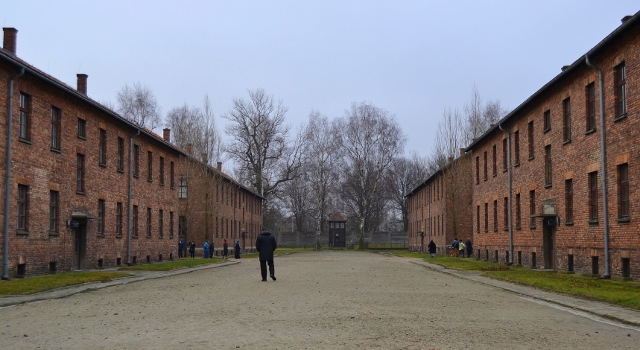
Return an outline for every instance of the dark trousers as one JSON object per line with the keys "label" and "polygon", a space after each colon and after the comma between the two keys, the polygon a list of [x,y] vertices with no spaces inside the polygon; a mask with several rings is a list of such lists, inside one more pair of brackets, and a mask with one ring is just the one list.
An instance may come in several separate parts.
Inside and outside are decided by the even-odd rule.
{"label": "dark trousers", "polygon": [[266,280],[267,276],[267,266],[268,264],[270,275],[273,276],[275,275],[275,273],[274,263],[273,259],[268,260],[264,260],[260,259],[261,275],[263,280]]}

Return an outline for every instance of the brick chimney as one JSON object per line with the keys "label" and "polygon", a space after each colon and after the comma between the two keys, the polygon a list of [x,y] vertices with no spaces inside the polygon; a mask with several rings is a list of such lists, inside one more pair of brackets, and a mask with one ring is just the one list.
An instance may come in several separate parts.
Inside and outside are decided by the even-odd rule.
{"label": "brick chimney", "polygon": [[186,150],[189,155],[193,154],[192,153],[192,144],[190,143],[189,142],[186,146]]}
{"label": "brick chimney", "polygon": [[220,171],[222,170],[222,162],[218,161],[217,164],[217,170]]}
{"label": "brick chimney", "polygon": [[87,81],[88,75],[86,74],[77,74],[77,91],[85,95],[87,95]]}
{"label": "brick chimney", "polygon": [[4,37],[3,48],[4,49],[10,52],[11,54],[16,55],[17,35],[17,30],[18,29],[5,27],[6,28],[3,28],[4,33]]}
{"label": "brick chimney", "polygon": [[164,128],[163,131],[163,140],[167,142],[170,142],[170,129],[168,128]]}
{"label": "brick chimney", "polygon": [[201,159],[203,163],[207,164],[208,162],[208,157],[207,153],[201,153]]}

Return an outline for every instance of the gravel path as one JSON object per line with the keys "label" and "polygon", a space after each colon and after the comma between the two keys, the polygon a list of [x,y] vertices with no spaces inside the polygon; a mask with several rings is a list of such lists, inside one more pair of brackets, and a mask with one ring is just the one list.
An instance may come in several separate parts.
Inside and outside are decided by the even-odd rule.
{"label": "gravel path", "polygon": [[475,282],[430,270],[407,259],[380,254],[346,251],[325,251],[278,256],[275,261],[277,281],[261,282],[257,259],[242,259],[240,264],[206,269],[174,276],[111,287],[63,298],[0,308],[0,345],[2,349],[177,349],[468,349],[636,349],[640,338],[640,332],[596,321],[534,302],[516,294]]}

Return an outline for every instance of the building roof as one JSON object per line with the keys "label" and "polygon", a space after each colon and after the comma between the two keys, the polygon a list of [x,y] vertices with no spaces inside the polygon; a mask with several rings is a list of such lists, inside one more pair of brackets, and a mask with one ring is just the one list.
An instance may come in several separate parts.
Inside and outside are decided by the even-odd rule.
{"label": "building roof", "polygon": [[[136,130],[140,130],[140,133],[145,135],[184,156],[192,159],[201,163],[202,162],[176,145],[171,143],[149,129],[141,127],[125,118],[121,116],[116,112],[96,101],[72,87],[50,75],[42,71],[36,67],[21,59],[8,50],[0,46],[0,58],[20,68],[24,68],[25,72],[30,74],[66,92],[96,108],[118,121]],[[210,171],[217,173],[224,178],[257,197],[265,199],[261,195],[244,186],[225,173],[208,164],[207,165]]]}
{"label": "building roof", "polygon": [[337,211],[331,214],[330,215],[328,221],[333,222],[346,222],[347,220],[343,215],[343,214]]}
{"label": "building roof", "polygon": [[465,150],[467,152],[475,148],[478,144],[482,143],[487,136],[495,131],[499,126],[516,117],[519,113],[527,108],[537,98],[551,89],[556,84],[561,81],[567,76],[575,72],[580,68],[587,65],[587,58],[591,57],[600,52],[608,45],[620,37],[631,27],[637,24],[640,20],[640,11],[632,16],[625,16],[622,21],[623,23],[584,55],[579,58],[569,66],[565,66],[559,74],[538,90],[526,100],[503,118],[495,125],[490,128],[481,136],[473,141]]}

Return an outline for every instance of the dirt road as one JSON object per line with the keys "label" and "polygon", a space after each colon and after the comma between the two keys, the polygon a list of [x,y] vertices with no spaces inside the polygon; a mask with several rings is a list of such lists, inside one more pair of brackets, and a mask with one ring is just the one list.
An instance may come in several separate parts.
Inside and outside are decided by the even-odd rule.
{"label": "dirt road", "polygon": [[241,264],[207,269],[171,277],[149,280],[75,295],[65,298],[31,303],[0,309],[0,344],[3,349],[234,349],[610,349],[635,349],[640,339],[640,332],[599,322],[529,300],[518,295],[479,283],[436,272],[405,259],[381,254],[345,251],[336,252],[324,251],[275,257],[277,281],[261,282],[257,259],[241,259]]}

